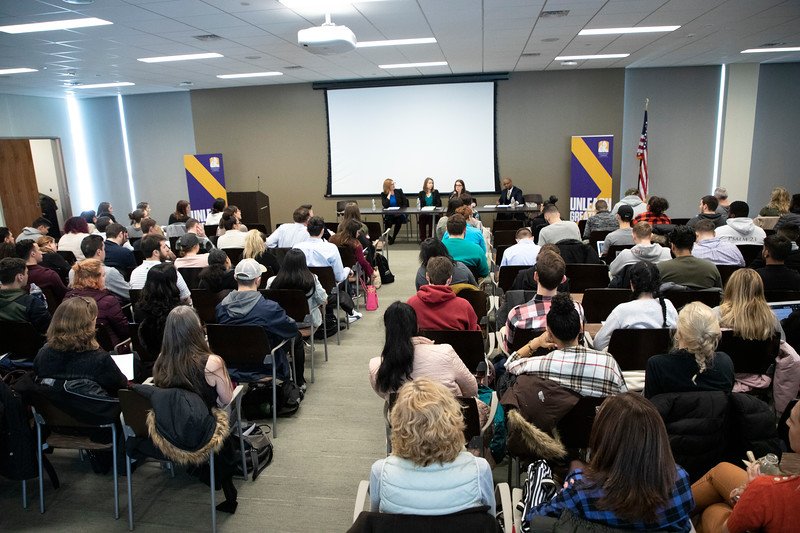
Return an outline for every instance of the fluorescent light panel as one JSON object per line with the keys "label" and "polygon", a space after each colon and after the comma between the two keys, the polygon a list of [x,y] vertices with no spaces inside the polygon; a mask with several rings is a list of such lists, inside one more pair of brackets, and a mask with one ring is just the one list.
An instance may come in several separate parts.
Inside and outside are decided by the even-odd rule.
{"label": "fluorescent light panel", "polygon": [[112,22],[97,18],[91,17],[86,18],[63,20],[4,26],[0,26],[0,32],[15,34],[49,31],[72,29],[114,24]]}
{"label": "fluorescent light panel", "polygon": [[554,61],[575,61],[579,60],[600,59],[609,59],[624,58],[629,56],[629,53],[624,53],[622,54],[606,54],[584,55],[560,56],[555,57]]}
{"label": "fluorescent light panel", "polygon": [[251,73],[231,74],[218,75],[215,77],[222,79],[254,78],[259,77],[280,76],[284,73],[275,71],[273,72],[255,72]]}
{"label": "fluorescent light panel", "polygon": [[136,59],[141,62],[150,63],[156,63],[178,61],[218,58],[225,57],[221,54],[217,53],[200,53],[196,54],[190,54],[166,56],[161,56],[141,58]]}
{"label": "fluorescent light panel", "polygon": [[122,95],[118,94],[117,96],[118,110],[123,143],[129,189],[131,203],[132,209],[137,205],[133,179],[131,158],[128,137],[124,106]]}
{"label": "fluorescent light panel", "polygon": [[291,9],[304,10],[315,10],[323,13],[338,9],[347,8],[351,7],[353,3],[358,3],[374,1],[383,1],[381,0],[280,0],[280,3]]}
{"label": "fluorescent light panel", "polygon": [[722,140],[723,118],[726,89],[726,65],[722,63],[720,74],[720,88],[719,88],[717,117],[715,134],[714,157],[711,188],[712,194],[714,189],[718,186],[719,180],[720,155],[722,147]]}
{"label": "fluorescent light panel", "polygon": [[740,52],[742,53],[759,53],[782,52],[796,52],[800,51],[800,47],[772,47],[768,48],[759,48],[747,49]]}
{"label": "fluorescent light panel", "polygon": [[379,65],[379,68],[386,69],[416,68],[424,67],[446,66],[449,64],[445,61],[439,61],[435,62],[429,62],[411,63],[391,64]]}
{"label": "fluorescent light panel", "polygon": [[583,29],[578,34],[579,36],[596,35],[610,35],[619,34],[642,33],[670,32],[676,30],[682,26],[676,25],[674,26],[625,27],[614,28]]}
{"label": "fluorescent light panel", "polygon": [[416,44],[432,44],[437,42],[436,38],[431,37],[429,38],[419,38],[401,39],[357,42],[356,47],[359,48],[377,47],[388,46],[413,45]]}
{"label": "fluorescent light panel", "polygon": [[[93,183],[90,170],[87,145],[83,120],[78,101],[73,94],[68,94],[66,100],[72,140],[74,161],[76,173],[75,178],[78,186],[77,197],[83,205],[79,207],[76,211],[81,212],[86,205],[92,206],[96,205]],[[76,198],[75,194],[72,198]]]}
{"label": "fluorescent light panel", "polygon": [[13,74],[24,73],[37,72],[37,69],[27,68],[10,68],[8,69],[0,69],[0,75],[8,75]]}
{"label": "fluorescent light panel", "polygon": [[105,88],[118,87],[131,86],[136,85],[132,82],[112,82],[108,83],[103,83],[83,85],[76,85],[71,88],[78,89],[94,89]]}

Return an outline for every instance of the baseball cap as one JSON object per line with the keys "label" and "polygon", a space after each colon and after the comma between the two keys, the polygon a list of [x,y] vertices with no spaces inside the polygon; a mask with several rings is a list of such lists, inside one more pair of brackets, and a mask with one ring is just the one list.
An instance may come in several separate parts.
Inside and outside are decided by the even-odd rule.
{"label": "baseball cap", "polygon": [[623,221],[631,221],[634,217],[634,213],[633,209],[630,205],[624,204],[618,208],[617,213]]}
{"label": "baseball cap", "polygon": [[267,271],[265,267],[254,259],[249,258],[247,259],[242,259],[236,266],[234,276],[237,281],[253,281]]}
{"label": "baseball cap", "polygon": [[186,233],[179,238],[180,248],[183,250],[189,250],[195,246],[199,244],[199,239],[195,234],[191,233]]}

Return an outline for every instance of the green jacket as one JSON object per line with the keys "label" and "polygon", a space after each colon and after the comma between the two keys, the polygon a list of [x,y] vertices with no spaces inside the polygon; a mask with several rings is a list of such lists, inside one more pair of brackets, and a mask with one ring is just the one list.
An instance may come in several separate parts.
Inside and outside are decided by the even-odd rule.
{"label": "green jacket", "polygon": [[36,330],[45,335],[50,323],[51,317],[43,300],[37,296],[33,296],[20,289],[0,289],[0,321],[7,321],[28,322],[32,323]]}

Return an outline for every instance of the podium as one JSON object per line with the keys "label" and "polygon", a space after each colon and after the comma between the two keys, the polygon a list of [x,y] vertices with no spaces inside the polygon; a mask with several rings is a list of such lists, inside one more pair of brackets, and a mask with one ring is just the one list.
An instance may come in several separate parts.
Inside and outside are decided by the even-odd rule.
{"label": "podium", "polygon": [[259,191],[253,191],[249,192],[227,192],[227,201],[228,205],[235,205],[241,210],[243,217],[242,222],[246,225],[253,222],[263,224],[266,228],[268,234],[272,231],[269,196]]}

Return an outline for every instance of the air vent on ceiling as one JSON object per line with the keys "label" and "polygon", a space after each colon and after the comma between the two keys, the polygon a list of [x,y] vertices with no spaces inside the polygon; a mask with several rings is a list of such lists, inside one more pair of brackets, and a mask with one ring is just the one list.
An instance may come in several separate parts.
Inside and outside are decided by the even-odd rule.
{"label": "air vent on ceiling", "polygon": [[214,34],[207,34],[203,35],[200,35],[192,36],[196,39],[204,42],[213,41],[219,40],[223,38],[218,35]]}
{"label": "air vent on ceiling", "polygon": [[524,53],[520,56],[523,58],[530,58],[537,57],[541,56],[541,53]]}
{"label": "air vent on ceiling", "polygon": [[540,41],[542,42],[555,42],[559,41],[559,38],[555,37],[550,37],[552,38],[545,38]]}
{"label": "air vent on ceiling", "polygon": [[771,42],[769,43],[765,43],[761,45],[760,46],[760,47],[765,48],[770,47],[774,47],[786,45],[786,43],[784,42]]}
{"label": "air vent on ceiling", "polygon": [[549,18],[564,17],[568,15],[570,11],[568,10],[551,10],[549,11],[542,11],[539,16],[541,18]]}
{"label": "air vent on ceiling", "polygon": [[194,85],[193,82],[189,81],[183,81],[178,84],[179,87],[190,87]]}
{"label": "air vent on ceiling", "polygon": [[283,70],[293,70],[302,69],[303,67],[299,65],[291,65],[289,66],[283,67]]}

